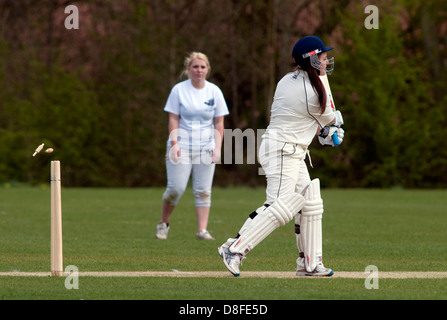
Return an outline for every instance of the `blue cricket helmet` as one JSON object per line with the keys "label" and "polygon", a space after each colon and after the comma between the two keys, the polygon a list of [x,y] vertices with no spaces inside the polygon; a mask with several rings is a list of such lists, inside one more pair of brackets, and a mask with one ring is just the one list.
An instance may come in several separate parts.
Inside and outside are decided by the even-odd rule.
{"label": "blue cricket helmet", "polygon": [[[321,64],[318,59],[318,54],[326,52],[335,48],[331,47],[326,47],[322,40],[315,36],[306,36],[297,41],[294,46],[292,52],[292,57],[297,65],[302,66],[305,61],[305,59],[310,58],[310,65],[319,70]],[[329,61],[330,68],[325,71],[329,74],[333,71],[333,57]]]}

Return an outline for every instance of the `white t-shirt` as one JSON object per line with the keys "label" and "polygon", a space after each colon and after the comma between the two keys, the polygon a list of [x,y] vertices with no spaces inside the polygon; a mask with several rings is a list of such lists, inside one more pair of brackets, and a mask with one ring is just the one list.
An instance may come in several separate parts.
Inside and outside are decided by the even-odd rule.
{"label": "white t-shirt", "polygon": [[263,137],[279,141],[299,144],[305,147],[310,145],[317,132],[319,126],[323,127],[335,119],[335,117],[330,105],[330,97],[327,98],[327,105],[324,113],[320,114],[318,97],[313,88],[308,77],[307,72],[301,70],[286,74],[278,83],[275,93],[271,111],[271,121]]}
{"label": "white t-shirt", "polygon": [[[164,111],[179,115],[178,143],[181,148],[187,148],[190,150],[199,151],[205,148],[212,150],[215,144],[214,137],[214,118],[230,114],[222,92],[219,87],[209,81],[205,81],[205,86],[201,89],[196,89],[189,79],[175,85],[172,89],[165,106]],[[169,145],[171,141],[168,139]]]}

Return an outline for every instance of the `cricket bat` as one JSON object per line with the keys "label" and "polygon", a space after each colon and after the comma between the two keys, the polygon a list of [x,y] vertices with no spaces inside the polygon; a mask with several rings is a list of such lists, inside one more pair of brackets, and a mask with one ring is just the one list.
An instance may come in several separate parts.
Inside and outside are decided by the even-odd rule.
{"label": "cricket bat", "polygon": [[[329,96],[332,110],[335,114],[336,110],[335,104],[332,93],[330,87],[328,79],[327,74],[320,76],[320,78],[328,95]],[[332,137],[334,144],[335,147],[338,147],[340,144],[338,137],[336,133],[334,133],[334,135]]]}

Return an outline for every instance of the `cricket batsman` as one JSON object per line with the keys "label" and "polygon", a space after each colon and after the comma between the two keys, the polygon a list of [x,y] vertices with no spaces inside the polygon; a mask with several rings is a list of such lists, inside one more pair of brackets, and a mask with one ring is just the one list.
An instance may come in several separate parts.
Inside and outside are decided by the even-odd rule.
{"label": "cricket batsman", "polygon": [[327,54],[334,47],[326,47],[320,38],[313,36],[307,36],[296,42],[291,53],[295,70],[287,74],[278,82],[271,110],[271,119],[258,151],[258,159],[266,175],[266,200],[263,205],[252,212],[239,231],[235,238],[230,238],[217,249],[227,269],[235,276],[239,276],[241,263],[248,253],[276,229],[295,219],[295,230],[299,256],[297,260],[296,276],[332,276],[334,271],[324,266],[322,256],[322,229],[323,201],[321,197],[319,179],[311,180],[305,161],[306,156],[310,154],[308,148],[316,135],[321,145],[336,146],[343,141],[344,131],[341,127],[343,123],[341,112],[337,118],[327,89],[320,77],[325,76],[333,71],[334,58],[328,59]]}

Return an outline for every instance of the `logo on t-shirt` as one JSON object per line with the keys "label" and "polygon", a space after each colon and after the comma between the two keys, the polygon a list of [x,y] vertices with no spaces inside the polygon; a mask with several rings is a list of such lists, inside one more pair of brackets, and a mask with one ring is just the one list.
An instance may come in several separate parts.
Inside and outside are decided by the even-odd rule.
{"label": "logo on t-shirt", "polygon": [[209,106],[214,106],[214,99],[211,99],[205,102],[204,103]]}

